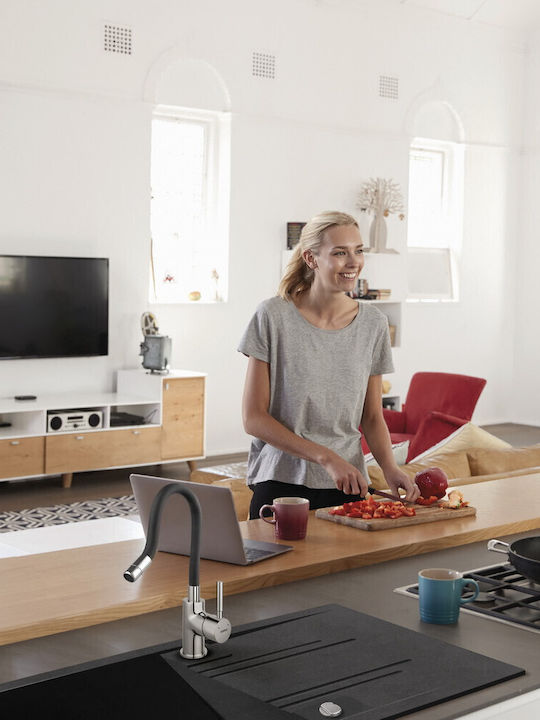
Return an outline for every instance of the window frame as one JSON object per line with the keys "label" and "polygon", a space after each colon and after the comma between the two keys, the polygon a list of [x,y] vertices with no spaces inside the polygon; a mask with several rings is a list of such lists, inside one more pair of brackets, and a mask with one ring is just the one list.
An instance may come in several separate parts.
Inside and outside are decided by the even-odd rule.
{"label": "window frame", "polygon": [[[219,247],[219,261],[217,265],[221,267],[219,292],[221,299],[200,298],[197,304],[227,303],[228,293],[229,239],[228,234],[229,217],[231,114],[227,112],[166,105],[155,105],[152,112],[151,123],[155,118],[172,122],[191,123],[202,125],[204,129],[204,146],[203,169],[204,179],[202,193],[204,232],[205,236],[216,238],[215,245]],[[155,249],[154,240],[151,232],[150,264],[151,268],[149,294],[149,304],[193,304],[193,300],[181,297],[171,298],[160,297],[157,287],[154,266]],[[152,226],[152,208],[150,208],[150,223]],[[150,166],[150,178],[153,173]]]}
{"label": "window frame", "polygon": [[[459,260],[463,238],[463,202],[464,180],[464,146],[460,143],[429,138],[416,137],[410,142],[409,153],[410,164],[412,152],[441,153],[443,158],[442,179],[441,214],[443,229],[444,243],[427,246],[412,245],[408,234],[407,239],[407,253],[409,257],[415,254],[436,255],[446,255],[448,264],[449,282],[449,290],[438,292],[413,292],[407,287],[407,302],[459,302]],[[409,185],[409,208],[410,206],[410,183]]]}

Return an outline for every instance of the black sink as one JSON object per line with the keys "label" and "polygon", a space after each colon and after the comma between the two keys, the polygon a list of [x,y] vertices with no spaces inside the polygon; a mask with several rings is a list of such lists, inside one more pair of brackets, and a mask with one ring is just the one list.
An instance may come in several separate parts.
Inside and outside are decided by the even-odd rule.
{"label": "black sink", "polygon": [[342,718],[378,720],[400,716],[524,674],[524,670],[436,640],[421,634],[337,605],[328,605],[239,627],[225,645],[213,645],[207,657],[198,661],[186,661],[178,656],[178,643],[151,648],[108,661],[88,664],[10,684],[0,686],[0,706],[6,716],[24,716],[50,709],[58,720],[96,718],[100,714],[109,718],[128,718],[177,717],[201,720],[282,720],[293,717],[320,719],[319,706],[325,702],[333,702],[343,709]]}

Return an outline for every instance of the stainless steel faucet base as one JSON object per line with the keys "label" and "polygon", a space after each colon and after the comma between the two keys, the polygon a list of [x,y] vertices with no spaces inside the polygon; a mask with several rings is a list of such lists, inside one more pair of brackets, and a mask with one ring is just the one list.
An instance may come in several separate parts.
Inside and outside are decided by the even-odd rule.
{"label": "stainless steel faucet base", "polygon": [[184,659],[200,659],[205,657],[208,653],[208,650],[205,645],[203,650],[192,653],[185,650],[184,646],[178,651],[180,656]]}
{"label": "stainless steel faucet base", "polygon": [[222,583],[218,582],[217,595],[218,599],[217,606],[218,613],[216,617],[205,612],[205,601],[201,599],[199,586],[188,586],[188,597],[183,599],[182,628],[182,647],[179,652],[181,656],[188,659],[200,659],[207,655],[206,639],[219,643],[223,643],[229,638],[231,631],[231,623],[222,616]]}
{"label": "stainless steel faucet base", "polygon": [[188,597],[183,599],[182,608],[182,646],[179,652],[181,656],[187,659],[199,659],[206,656],[207,650],[204,636],[200,630],[200,620],[201,614],[204,615],[205,607],[205,601],[199,597],[199,587],[189,586]]}

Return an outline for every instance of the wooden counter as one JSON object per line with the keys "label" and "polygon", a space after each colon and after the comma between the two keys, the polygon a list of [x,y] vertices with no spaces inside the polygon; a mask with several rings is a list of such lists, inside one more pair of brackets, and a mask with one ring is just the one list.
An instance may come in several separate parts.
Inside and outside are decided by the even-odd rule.
{"label": "wooden counter", "polygon": [[[144,544],[140,540],[0,560],[0,645],[88,626],[180,605],[187,592],[188,558],[159,552],[152,564],[138,581],[132,585],[123,579],[123,572],[140,553]],[[224,594],[229,595],[354,568],[540,528],[540,473],[464,486],[465,498],[478,510],[476,516],[373,532],[363,531],[315,518],[311,512],[306,540],[292,543],[294,550],[281,556],[246,567],[207,561],[201,561],[201,595],[206,599],[215,597],[215,579],[224,580]],[[269,524],[257,520],[241,523],[243,536],[255,539],[273,540],[273,529]],[[502,556],[493,554],[493,564],[501,561]]]}

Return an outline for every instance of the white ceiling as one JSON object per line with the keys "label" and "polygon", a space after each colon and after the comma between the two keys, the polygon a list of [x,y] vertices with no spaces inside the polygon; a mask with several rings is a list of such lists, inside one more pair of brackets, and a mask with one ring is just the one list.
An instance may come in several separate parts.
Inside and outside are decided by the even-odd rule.
{"label": "white ceiling", "polygon": [[533,31],[540,27],[540,0],[399,0],[399,4],[421,7],[444,14],[463,18],[468,20],[524,32]]}
{"label": "white ceiling", "polygon": [[317,4],[335,6],[366,6],[371,4],[393,6],[412,7],[420,8],[443,15],[457,17],[474,23],[489,25],[513,31],[525,35],[540,31],[540,0],[310,0]]}

